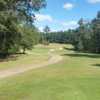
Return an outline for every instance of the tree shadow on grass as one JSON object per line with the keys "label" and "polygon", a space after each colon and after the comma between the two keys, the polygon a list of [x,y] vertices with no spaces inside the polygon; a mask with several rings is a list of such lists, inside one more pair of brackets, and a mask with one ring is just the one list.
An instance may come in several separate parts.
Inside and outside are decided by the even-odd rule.
{"label": "tree shadow on grass", "polygon": [[16,61],[17,60],[19,56],[24,55],[23,53],[14,53],[16,54],[4,55],[0,54],[0,62],[5,62],[12,61]]}
{"label": "tree shadow on grass", "polygon": [[74,53],[72,54],[66,54],[62,55],[65,56],[76,57],[80,57],[91,58],[100,58],[100,54],[95,54],[83,53]]}
{"label": "tree shadow on grass", "polygon": [[93,66],[100,67],[100,64],[93,64]]}
{"label": "tree shadow on grass", "polygon": [[74,48],[70,48],[64,47],[64,49],[70,51],[74,51]]}

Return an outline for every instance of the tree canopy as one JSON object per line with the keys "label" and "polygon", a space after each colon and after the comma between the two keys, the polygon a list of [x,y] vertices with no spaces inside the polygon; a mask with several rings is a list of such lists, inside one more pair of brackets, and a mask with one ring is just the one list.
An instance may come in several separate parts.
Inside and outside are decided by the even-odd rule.
{"label": "tree canopy", "polygon": [[[34,43],[32,42],[37,32],[37,30],[34,26],[33,23],[35,19],[34,11],[35,13],[35,11],[39,11],[41,8],[46,6],[46,1],[44,0],[0,0],[0,53],[7,54],[14,50],[15,52],[15,48],[17,51],[22,46],[23,49],[22,41],[23,41],[26,43],[27,46],[28,44],[31,46],[28,47],[28,45],[27,48],[31,47]],[[31,39],[32,37],[33,39]],[[24,41],[28,41],[26,42]],[[31,45],[30,44],[31,42]]]}

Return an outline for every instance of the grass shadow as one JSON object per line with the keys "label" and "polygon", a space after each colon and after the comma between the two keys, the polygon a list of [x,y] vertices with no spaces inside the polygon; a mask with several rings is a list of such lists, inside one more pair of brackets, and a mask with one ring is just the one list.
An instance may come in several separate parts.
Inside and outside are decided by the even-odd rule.
{"label": "grass shadow", "polygon": [[79,51],[75,51],[75,49],[71,47],[72,48],[68,47],[64,47],[64,49],[69,51],[73,51],[73,53],[68,53],[61,55],[64,56],[75,57],[79,57],[92,58],[100,58],[100,54],[93,53],[83,52]]}
{"label": "grass shadow", "polygon": [[100,54],[95,54],[83,53],[74,53],[72,54],[66,54],[62,55],[65,56],[76,57],[80,57],[93,58],[100,58]]}
{"label": "grass shadow", "polygon": [[93,64],[93,66],[100,67],[100,64]]}
{"label": "grass shadow", "polygon": [[19,56],[24,55],[26,54],[20,53],[14,53],[16,54],[4,55],[0,54],[0,62],[5,62],[12,61],[16,61],[17,60]]}

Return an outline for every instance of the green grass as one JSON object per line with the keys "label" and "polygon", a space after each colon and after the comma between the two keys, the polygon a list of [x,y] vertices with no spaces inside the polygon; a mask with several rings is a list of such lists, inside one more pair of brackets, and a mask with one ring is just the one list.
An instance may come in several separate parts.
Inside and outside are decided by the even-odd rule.
{"label": "green grass", "polygon": [[68,50],[72,47],[69,45],[68,45],[66,50],[60,51],[58,49],[61,45],[54,44],[47,47],[45,47],[37,46],[36,49],[32,50],[35,52],[39,52],[43,57],[44,53],[46,56],[50,48],[52,48],[56,49],[56,53],[63,55],[64,59],[64,60],[58,63],[59,64],[50,65],[47,67],[42,68],[33,70],[25,73],[23,74],[17,75],[9,78],[3,79],[0,82],[0,100],[100,100],[100,59],[99,55],[92,54],[78,53],[75,52],[71,50]]}

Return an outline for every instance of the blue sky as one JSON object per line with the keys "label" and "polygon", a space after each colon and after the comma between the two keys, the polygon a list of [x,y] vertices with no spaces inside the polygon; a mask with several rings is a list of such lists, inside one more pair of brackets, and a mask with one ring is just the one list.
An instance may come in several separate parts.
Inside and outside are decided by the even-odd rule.
{"label": "blue sky", "polygon": [[36,12],[36,17],[37,21],[35,21],[35,25],[40,29],[41,32],[45,26],[48,25],[50,27],[51,31],[53,31],[68,30],[69,28],[73,29],[77,27],[78,25],[77,26],[77,21],[81,18],[83,18],[87,20],[90,20],[94,18],[99,10],[100,10],[100,0],[47,0],[47,6],[46,8],[41,10],[37,13]]}

